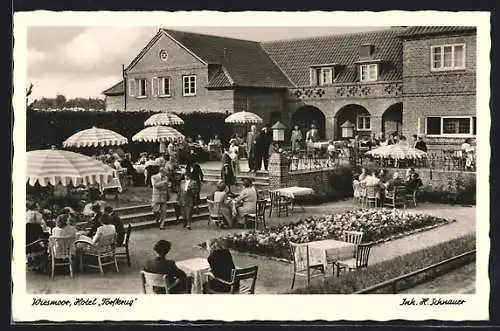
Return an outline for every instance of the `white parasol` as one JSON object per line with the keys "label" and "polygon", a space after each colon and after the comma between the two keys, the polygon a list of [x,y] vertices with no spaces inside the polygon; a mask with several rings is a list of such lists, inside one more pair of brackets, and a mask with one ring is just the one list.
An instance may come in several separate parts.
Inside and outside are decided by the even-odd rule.
{"label": "white parasol", "polygon": [[63,147],[88,147],[92,146],[96,147],[103,146],[116,146],[126,144],[128,143],[128,139],[125,137],[111,130],[94,127],[80,131],[74,134],[63,142]]}
{"label": "white parasol", "polygon": [[159,126],[163,125],[167,126],[176,125],[180,125],[184,124],[184,120],[177,115],[172,113],[165,112],[153,115],[147,119],[144,123],[145,126]]}
{"label": "white parasol", "polygon": [[415,148],[411,147],[406,144],[399,143],[395,144],[383,146],[377,148],[366,152],[365,155],[370,155],[377,158],[382,158],[403,159],[421,159],[427,157],[427,153]]}
{"label": "white parasol", "polygon": [[229,116],[225,119],[225,123],[238,124],[259,124],[263,123],[263,119],[257,115],[253,113],[244,111],[240,111],[242,112],[237,112]]}
{"label": "white parasol", "polygon": [[153,126],[145,128],[132,137],[132,141],[149,142],[166,142],[179,141],[184,139],[184,135],[175,129],[171,127],[165,126]]}

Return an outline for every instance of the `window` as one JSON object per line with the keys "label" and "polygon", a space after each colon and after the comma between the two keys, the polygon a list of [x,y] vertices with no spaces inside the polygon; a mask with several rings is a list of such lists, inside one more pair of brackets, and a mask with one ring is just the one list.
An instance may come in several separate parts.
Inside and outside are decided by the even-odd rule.
{"label": "window", "polygon": [[426,134],[429,135],[460,136],[468,136],[476,134],[476,117],[469,117],[452,116],[448,117],[426,117]]}
{"label": "window", "polygon": [[183,95],[186,96],[192,96],[196,95],[196,76],[194,75],[191,75],[187,76],[183,76]]}
{"label": "window", "polygon": [[321,68],[311,68],[310,71],[310,84],[313,86],[320,86],[325,85],[332,84],[334,79],[334,68],[332,67],[323,67]]}
{"label": "window", "polygon": [[138,79],[137,82],[137,98],[146,97],[146,79]]}
{"label": "window", "polygon": [[159,81],[160,86],[159,87],[159,96],[169,96],[171,95],[170,78],[168,77],[161,77]]}
{"label": "window", "polygon": [[371,116],[365,113],[366,114],[357,115],[356,121],[357,123],[357,129],[358,131],[369,130],[371,129],[370,117]]}
{"label": "window", "polygon": [[359,71],[360,71],[359,75],[360,79],[361,82],[366,81],[376,81],[378,77],[378,64],[364,64],[359,66]]}
{"label": "window", "polygon": [[461,69],[465,69],[465,44],[452,44],[454,45],[449,45],[431,46],[431,70],[435,71],[454,70]]}

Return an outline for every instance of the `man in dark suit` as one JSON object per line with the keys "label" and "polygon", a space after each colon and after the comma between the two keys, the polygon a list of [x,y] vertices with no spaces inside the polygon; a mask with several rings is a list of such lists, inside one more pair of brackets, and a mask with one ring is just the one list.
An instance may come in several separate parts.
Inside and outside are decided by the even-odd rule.
{"label": "man in dark suit", "polygon": [[198,206],[200,201],[200,197],[201,183],[203,182],[204,178],[203,172],[200,165],[196,161],[192,161],[194,162],[187,164],[186,171],[186,172],[190,172],[192,176],[191,176],[194,181],[195,181],[197,185],[197,189],[195,205],[197,210],[198,210]]}
{"label": "man in dark suit", "polygon": [[177,201],[183,212],[183,226],[189,230],[191,230],[191,224],[193,212],[193,208],[195,204],[197,195],[198,189],[196,181],[192,178],[192,174],[189,172],[184,173],[184,180],[181,181],[178,194]]}
{"label": "man in dark suit", "polygon": [[255,139],[257,135],[256,126],[252,125],[250,130],[247,134],[246,147],[246,151],[248,160],[249,172],[253,171],[255,167],[256,155],[255,153],[256,143]]}
{"label": "man in dark suit", "polygon": [[268,171],[268,167],[269,159],[270,155],[269,154],[270,145],[271,145],[273,140],[271,131],[266,127],[264,127],[262,132],[263,138],[264,149],[262,153],[263,156],[264,168],[267,172]]}
{"label": "man in dark suit", "polygon": [[[147,261],[144,271],[156,274],[163,274],[167,276],[169,287],[169,294],[179,294],[186,293],[187,283],[187,276],[185,272],[178,268],[173,260],[166,259],[166,256],[171,248],[171,242],[164,240],[159,240],[154,246],[154,251],[158,254],[155,258]],[[156,294],[166,294],[165,289],[161,288],[153,289]]]}
{"label": "man in dark suit", "polygon": [[269,156],[269,147],[272,141],[272,138],[269,133],[266,127],[261,129],[261,132],[256,135],[255,139],[256,143],[255,150],[256,157],[255,162],[254,172],[261,170],[263,161],[264,161],[264,166],[267,171],[267,164]]}

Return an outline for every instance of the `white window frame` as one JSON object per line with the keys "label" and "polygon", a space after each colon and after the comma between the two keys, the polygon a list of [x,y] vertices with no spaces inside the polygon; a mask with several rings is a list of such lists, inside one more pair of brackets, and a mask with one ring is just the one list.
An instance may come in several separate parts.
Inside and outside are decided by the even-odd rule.
{"label": "white window frame", "polygon": [[[183,96],[196,96],[196,88],[197,90],[196,81],[196,75],[183,75],[182,78],[183,86],[182,84]],[[194,92],[191,91],[191,78],[195,79],[194,80]],[[185,89],[186,80],[188,81],[189,85],[189,90],[186,94],[186,87]]]}
{"label": "white window frame", "polygon": [[[430,65],[431,71],[441,71],[464,70],[466,67],[466,43],[457,43],[455,44],[451,44],[435,45],[431,46],[430,53]],[[451,47],[452,51],[451,60],[452,65],[449,67],[444,67],[444,47]],[[462,66],[455,66],[455,47],[459,46],[463,46],[462,62]],[[434,57],[436,49],[440,49],[440,67],[435,67]]]}
{"label": "white window frame", "polygon": [[[363,113],[361,114],[357,114],[356,119],[356,131],[371,131],[371,117],[369,114]],[[366,124],[365,118],[368,118],[369,120],[369,124],[370,124],[368,128],[365,128],[365,124]],[[361,122],[363,125],[360,127]]]}
{"label": "white window frame", "polygon": [[[137,91],[136,96],[137,99],[147,98],[147,79],[143,78],[142,78],[136,80]],[[141,82],[145,83],[144,84],[144,94],[141,94]]]}
{"label": "white window frame", "polygon": [[[454,116],[429,116],[425,117],[425,132],[426,136],[433,137],[475,137],[473,129],[474,117],[477,117],[475,116],[461,116],[458,115]],[[454,119],[452,118],[465,119],[469,119],[470,122],[469,127],[469,133],[461,133],[455,134],[443,133],[444,131],[444,123],[443,119]],[[428,134],[427,131],[427,118],[429,117],[438,117],[441,119],[440,124],[440,134]]]}
{"label": "white window frame", "polygon": [[[324,68],[320,68],[320,78],[319,80],[320,86],[333,84],[334,78],[334,68],[332,67],[322,67]],[[325,80],[325,76],[324,76],[326,72],[330,72],[330,78],[329,80]]]}
{"label": "white window frame", "polygon": [[[160,77],[159,80],[159,97],[170,97],[172,92],[172,87],[171,85],[172,81],[170,77]],[[168,90],[168,94],[165,94],[165,81],[168,81],[169,88]]]}
{"label": "white window frame", "polygon": [[[360,64],[359,67],[359,76],[360,82],[371,82],[376,81],[378,80],[379,68],[379,64],[375,63],[371,63],[369,64]],[[366,68],[367,72],[367,76],[363,78],[363,68]],[[374,75],[372,75],[372,71],[374,67]]]}

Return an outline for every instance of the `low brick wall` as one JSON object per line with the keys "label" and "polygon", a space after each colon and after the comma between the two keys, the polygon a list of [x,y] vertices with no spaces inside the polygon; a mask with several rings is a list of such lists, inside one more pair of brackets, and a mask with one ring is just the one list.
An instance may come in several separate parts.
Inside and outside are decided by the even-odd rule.
{"label": "low brick wall", "polygon": [[[452,184],[457,182],[468,183],[476,181],[476,172],[450,171],[444,170],[440,170],[424,168],[416,168],[415,170],[419,175],[423,183],[424,187],[431,187],[436,190],[440,189],[454,191],[452,190],[456,187]],[[392,176],[393,173],[397,171],[401,175],[406,176],[406,169],[392,168],[386,168],[388,176]]]}

